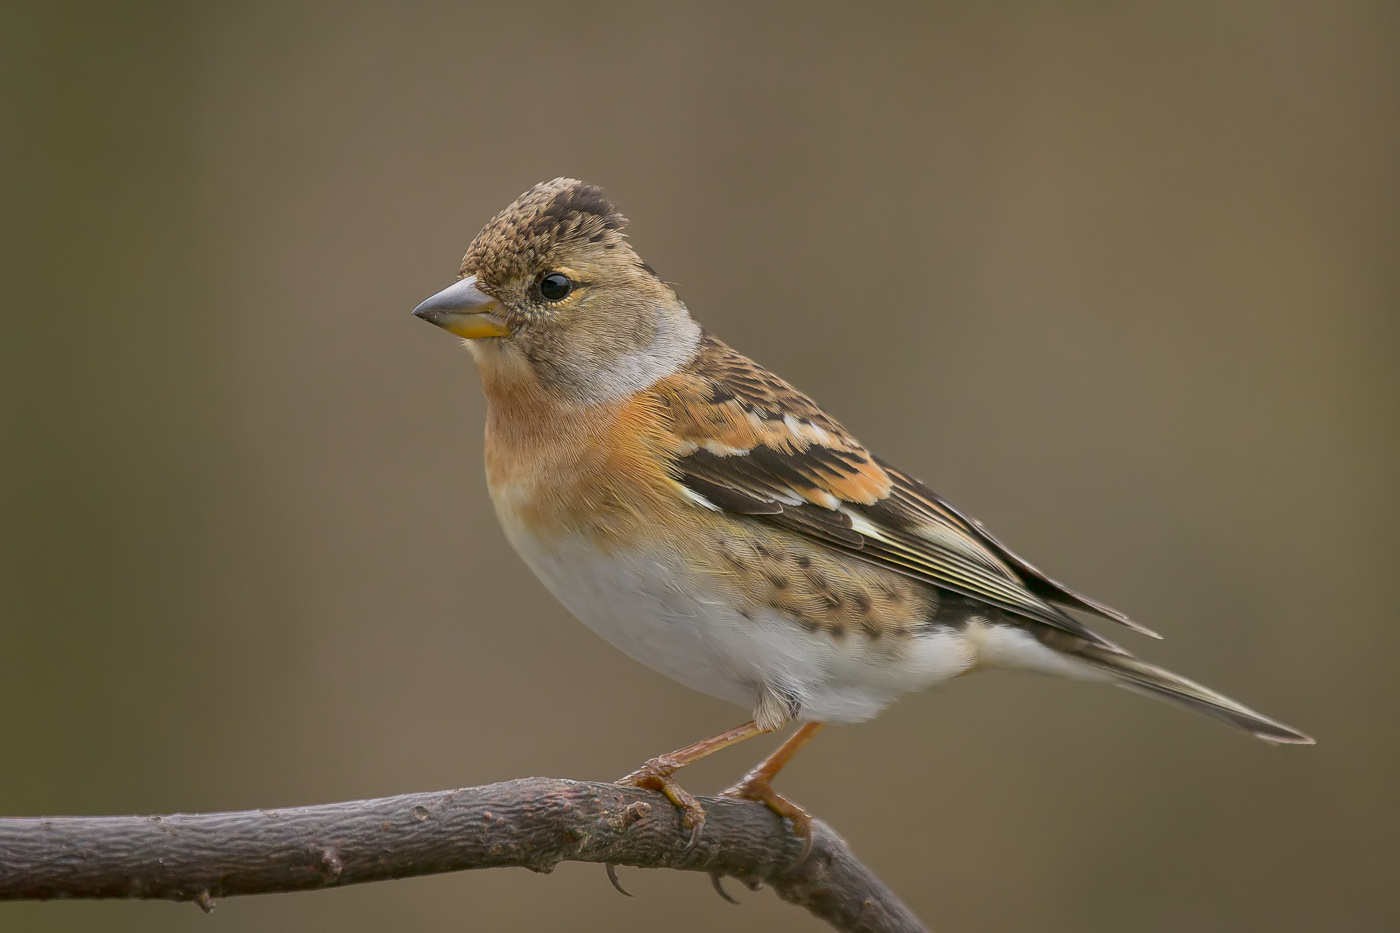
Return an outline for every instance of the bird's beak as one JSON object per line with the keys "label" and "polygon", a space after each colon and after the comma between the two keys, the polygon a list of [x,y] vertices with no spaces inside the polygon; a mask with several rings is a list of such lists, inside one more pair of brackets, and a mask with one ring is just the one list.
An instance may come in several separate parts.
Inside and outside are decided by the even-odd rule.
{"label": "bird's beak", "polygon": [[503,320],[498,316],[499,302],[478,288],[476,275],[472,275],[462,279],[423,302],[413,311],[414,315],[459,336],[469,339],[508,336],[510,332]]}

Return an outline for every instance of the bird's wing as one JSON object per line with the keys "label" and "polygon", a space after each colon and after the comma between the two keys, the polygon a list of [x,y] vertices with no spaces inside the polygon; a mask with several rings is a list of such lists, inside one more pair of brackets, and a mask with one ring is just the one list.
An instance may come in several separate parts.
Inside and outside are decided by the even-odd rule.
{"label": "bird's wing", "polygon": [[706,333],[696,359],[684,370],[661,381],[654,390],[665,407],[678,442],[675,469],[686,489],[712,508],[761,520],[797,533],[842,552],[1069,633],[1107,648],[1121,650],[1062,610],[1062,606],[1090,612],[1151,634],[1117,611],[1090,600],[1057,583],[1004,547],[976,522],[960,514],[920,482],[875,457],[805,395]]}

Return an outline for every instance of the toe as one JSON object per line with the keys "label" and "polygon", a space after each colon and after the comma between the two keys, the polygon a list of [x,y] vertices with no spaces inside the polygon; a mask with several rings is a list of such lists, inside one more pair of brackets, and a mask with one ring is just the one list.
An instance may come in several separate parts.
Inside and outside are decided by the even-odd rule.
{"label": "toe", "polygon": [[680,814],[682,828],[690,831],[685,850],[687,854],[695,849],[700,840],[706,820],[706,812],[697,800],[670,777],[666,769],[658,766],[657,760],[653,760],[634,772],[614,782],[623,786],[631,786],[658,791],[664,794]]}
{"label": "toe", "polygon": [[805,809],[775,791],[766,781],[743,781],[721,792],[720,796],[761,802],[777,815],[788,820],[792,824],[792,833],[803,840],[803,849],[789,869],[796,867],[806,860],[811,851],[813,843],[813,818]]}

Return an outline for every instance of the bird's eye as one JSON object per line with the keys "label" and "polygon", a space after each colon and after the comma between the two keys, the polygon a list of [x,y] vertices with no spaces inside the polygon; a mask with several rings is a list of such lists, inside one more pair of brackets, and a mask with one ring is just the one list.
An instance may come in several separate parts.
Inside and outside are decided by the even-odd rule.
{"label": "bird's eye", "polygon": [[541,294],[547,301],[556,302],[562,300],[570,294],[575,284],[563,273],[553,272],[545,275],[540,279],[539,288]]}

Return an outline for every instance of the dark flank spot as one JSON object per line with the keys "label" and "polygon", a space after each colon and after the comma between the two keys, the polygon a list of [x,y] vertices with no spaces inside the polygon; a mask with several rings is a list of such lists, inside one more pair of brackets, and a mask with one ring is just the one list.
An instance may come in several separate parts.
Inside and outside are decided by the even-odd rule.
{"label": "dark flank spot", "polygon": [[653,277],[659,279],[660,277],[650,265],[644,261],[639,260],[636,264],[638,268],[644,271]]}
{"label": "dark flank spot", "polygon": [[779,589],[785,589],[789,587],[790,581],[786,576],[779,574],[764,574],[772,586]]}
{"label": "dark flank spot", "polygon": [[766,558],[770,558],[774,556],[772,550],[764,544],[760,542],[754,544],[754,549],[759,556]]}
{"label": "dark flank spot", "polygon": [[600,231],[600,232],[591,237],[588,238],[588,242],[593,243],[597,243],[604,239],[606,235],[606,231]]}
{"label": "dark flank spot", "polygon": [[723,404],[735,399],[737,397],[722,384],[718,382],[713,382],[710,387],[710,395],[708,401],[712,404]]}
{"label": "dark flank spot", "polygon": [[845,625],[837,623],[832,623],[827,628],[828,634],[835,639],[839,641],[844,640],[848,633]]}
{"label": "dark flank spot", "polygon": [[970,620],[975,617],[981,618],[989,608],[963,596],[940,590],[936,611],[930,616],[938,625],[961,631]]}
{"label": "dark flank spot", "polygon": [[740,609],[739,612],[742,618],[743,618],[747,621],[753,621],[753,617],[750,611],[746,609]]}
{"label": "dark flank spot", "polygon": [[798,555],[795,559],[797,566],[805,569],[811,567],[811,559],[805,555]]}
{"label": "dark flank spot", "polygon": [[879,626],[871,620],[864,620],[861,624],[862,630],[871,641],[878,640],[881,636],[882,632]]}
{"label": "dark flank spot", "polygon": [[820,624],[816,622],[804,615],[799,614],[795,616],[795,620],[808,632],[816,632],[821,628]]}
{"label": "dark flank spot", "polygon": [[611,249],[615,248],[617,244],[612,242],[609,242],[603,245],[605,249]]}
{"label": "dark flank spot", "polygon": [[871,612],[872,604],[871,599],[864,593],[857,593],[852,597],[860,612],[865,613]]}

